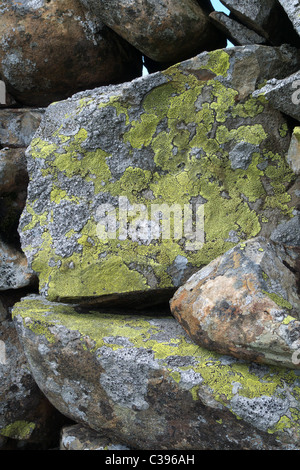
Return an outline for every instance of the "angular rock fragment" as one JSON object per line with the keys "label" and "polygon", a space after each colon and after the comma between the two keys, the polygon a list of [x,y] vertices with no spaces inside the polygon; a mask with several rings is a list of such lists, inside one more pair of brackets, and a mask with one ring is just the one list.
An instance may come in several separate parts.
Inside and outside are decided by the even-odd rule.
{"label": "angular rock fragment", "polygon": [[0,145],[3,147],[19,147],[23,148],[29,145],[35,132],[39,126],[45,110],[42,108],[13,108],[11,109],[0,109]]}
{"label": "angular rock fragment", "polygon": [[85,426],[79,424],[66,426],[62,429],[61,435],[60,446],[60,450],[81,450],[90,450],[97,451],[101,450],[110,451],[116,451],[131,450],[127,447],[119,444],[114,444],[106,437]]}
{"label": "angular rock fragment", "polygon": [[286,43],[298,47],[300,45],[298,36],[295,32],[293,27],[287,15],[277,0],[251,0],[249,3],[249,0],[220,0],[230,11],[232,13],[233,19],[236,19],[249,28],[253,30],[268,40],[269,44],[277,46]]}
{"label": "angular rock fragment", "polygon": [[261,89],[254,92],[254,96],[264,95],[274,108],[299,121],[300,121],[300,72],[298,71],[285,78],[279,80],[273,79],[269,80]]}
{"label": "angular rock fragment", "polygon": [[28,181],[28,176],[26,160],[25,153],[25,148],[10,148],[6,147],[0,150],[0,195],[7,194],[15,192],[21,192],[27,189]]}
{"label": "angular rock fragment", "polygon": [[29,268],[25,255],[13,247],[8,245],[0,240],[0,290],[17,289],[31,285],[36,282],[36,277]]}
{"label": "angular rock fragment", "polygon": [[275,75],[279,77],[289,69],[299,67],[299,54],[294,49],[248,46],[205,53],[160,72],[114,87],[105,87],[81,93],[48,107],[43,120],[27,151],[28,167],[30,179],[26,206],[21,217],[19,229],[23,250],[33,271],[40,277],[40,293],[50,300],[75,301],[108,301],[121,298],[122,294],[135,295],[138,303],[148,295],[157,302],[167,297],[193,273],[242,240],[259,235],[268,236],[280,222],[290,221],[294,208],[288,192],[296,178],[284,159],[291,139],[286,119],[262,98],[255,99],[250,95],[267,78]]}
{"label": "angular rock fragment", "polygon": [[299,290],[300,268],[300,250],[289,249],[260,237],[238,245],[192,276],[175,294],[170,302],[171,312],[197,344],[218,352],[254,362],[269,364],[290,368],[300,368],[299,361],[295,361],[295,354],[300,351],[300,305]]}
{"label": "angular rock fragment", "polygon": [[299,417],[296,411],[299,407],[299,377],[291,370],[245,362],[204,349],[194,344],[176,320],[168,314],[149,312],[145,315],[112,313],[84,309],[60,303],[51,303],[38,296],[27,296],[14,306],[13,317],[33,374],[37,383],[57,409],[77,423],[87,426],[114,441],[135,449],[181,450],[256,449],[264,450],[281,449],[299,449]]}
{"label": "angular rock fragment", "polygon": [[287,14],[293,25],[296,31],[300,36],[300,8],[299,1],[297,0],[279,0],[279,2]]}
{"label": "angular rock fragment", "polygon": [[222,12],[214,11],[209,15],[213,23],[217,28],[221,30],[232,43],[237,46],[241,46],[251,44],[266,44],[266,39],[262,36],[233,19]]}
{"label": "angular rock fragment", "polygon": [[119,83],[141,75],[142,69],[142,63],[141,54],[102,23],[84,10],[77,0],[41,0],[37,1],[25,0],[18,2],[12,0],[5,0],[1,2],[0,47],[0,71],[1,79],[5,82],[7,90],[18,102],[31,106],[48,106],[51,102],[65,98],[78,91],[112,83]]}
{"label": "angular rock fragment", "polygon": [[[226,39],[215,26],[211,24],[208,17],[198,3],[192,0],[167,0],[160,2],[153,0],[112,0],[108,2],[104,0],[80,0],[83,5],[97,17],[113,30],[145,55],[158,62],[174,63],[193,56],[204,50],[211,50],[226,46]],[[207,10],[207,2],[205,2],[205,10]]]}
{"label": "angular rock fragment", "polygon": [[291,139],[291,141],[288,153],[286,158],[288,163],[295,174],[300,175],[300,128],[298,125],[296,128],[295,126]]}

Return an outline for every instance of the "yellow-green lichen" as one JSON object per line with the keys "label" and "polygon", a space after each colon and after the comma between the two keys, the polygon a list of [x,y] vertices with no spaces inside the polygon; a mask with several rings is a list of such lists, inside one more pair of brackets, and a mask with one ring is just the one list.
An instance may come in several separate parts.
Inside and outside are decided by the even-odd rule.
{"label": "yellow-green lichen", "polygon": [[[230,409],[232,399],[237,395],[251,399],[269,396],[284,397],[285,391],[289,387],[289,396],[293,396],[296,401],[300,396],[299,383],[294,371],[275,367],[265,367],[258,371],[245,361],[225,361],[223,356],[196,345],[189,340],[184,334],[176,333],[174,337],[170,337],[162,320],[170,318],[155,315],[151,316],[103,313],[94,311],[78,313],[75,307],[58,303],[52,304],[39,297],[27,297],[15,305],[13,311],[13,317],[23,318],[24,328],[31,329],[34,323],[39,323],[45,329],[53,331],[53,326],[63,326],[69,330],[79,332],[83,349],[92,353],[100,354],[100,348],[104,346],[114,351],[124,348],[152,351],[153,359],[160,368],[166,371],[167,375],[172,382],[189,390],[193,400],[200,400],[201,390],[209,390],[213,399]],[[283,432],[291,427],[299,429],[299,412],[292,406],[288,414],[283,415],[275,426],[269,429],[270,432]],[[189,389],[185,378],[188,372],[199,375],[199,385],[192,381]],[[43,334],[51,345],[51,340],[46,334],[35,331],[36,335]],[[180,357],[182,361],[172,361],[172,367],[170,359]]]}
{"label": "yellow-green lichen", "polygon": [[[264,112],[265,98],[246,97],[243,101],[237,101],[238,91],[213,77],[226,77],[230,63],[229,54],[225,51],[214,51],[206,55],[206,63],[199,63],[200,76],[177,64],[162,72],[166,82],[149,91],[140,102],[140,112],[132,117],[130,104],[122,96],[112,95],[97,106],[100,111],[109,109],[126,127],[120,138],[120,146],[132,158],[134,151],[147,151],[147,161],[153,160],[154,169],[150,171],[137,161],[124,169],[118,178],[113,177],[113,167],[119,165],[119,154],[111,154],[99,147],[93,151],[88,150],[89,132],[84,127],[72,136],[65,136],[61,125],[53,134],[53,141],[34,139],[31,146],[31,157],[43,159],[41,173],[46,177],[53,177],[50,197],[53,207],[63,201],[79,204],[81,199],[61,187],[61,174],[66,178],[79,177],[93,186],[94,195],[102,194],[107,198],[123,196],[132,204],[143,204],[149,215],[153,204],[190,204],[192,198],[201,197],[205,203],[205,242],[202,248],[193,251],[185,249],[183,240],[152,240],[145,243],[120,236],[119,228],[114,237],[99,241],[96,231],[96,222],[92,217],[81,231],[78,242],[82,249],[81,254],[75,253],[66,261],[54,253],[55,242],[46,234],[40,251],[34,256],[33,267],[39,275],[41,287],[46,289],[51,299],[85,295],[97,295],[151,288],[145,272],[156,279],[157,287],[173,287],[173,281],[168,270],[178,255],[185,257],[190,265],[202,267],[234,245],[229,239],[229,232],[234,231],[241,240],[257,236],[268,219],[265,213],[252,208],[258,201],[268,213],[270,208],[285,216],[292,217],[291,201],[286,189],[294,177],[285,160],[285,156],[267,150],[269,136],[263,124],[250,121]],[[233,147],[243,142],[257,147],[246,169],[232,169],[227,146]],[[32,221],[22,230],[30,230],[38,223],[44,227],[53,219],[53,213],[34,214],[32,201],[27,203],[27,212],[32,215]],[[76,113],[82,114],[91,101],[91,96],[79,101]],[[128,216],[128,223],[133,225],[138,218],[138,214]],[[47,258],[54,259],[52,268],[45,263]],[[288,131],[282,123],[282,139]],[[209,79],[201,80],[201,72]],[[272,189],[267,195],[266,186]],[[116,218],[120,214],[116,206]]]}
{"label": "yellow-green lichen", "polygon": [[262,292],[268,296],[274,302],[280,307],[286,309],[290,310],[294,307],[288,301],[281,296],[275,293],[271,293],[263,290]]}
{"label": "yellow-green lichen", "polygon": [[0,435],[10,438],[20,440],[25,440],[29,438],[34,430],[36,426],[35,423],[26,421],[24,420],[20,420],[12,423],[8,425],[1,429],[0,430]]}

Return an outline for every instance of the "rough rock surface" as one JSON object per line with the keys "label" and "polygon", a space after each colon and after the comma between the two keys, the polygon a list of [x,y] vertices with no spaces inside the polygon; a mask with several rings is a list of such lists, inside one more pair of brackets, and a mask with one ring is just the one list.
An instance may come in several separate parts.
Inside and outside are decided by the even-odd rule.
{"label": "rough rock surface", "polygon": [[117,451],[130,450],[128,447],[116,444],[114,444],[104,436],[89,428],[82,425],[79,424],[75,425],[65,426],[62,430],[61,435],[60,446],[60,450],[75,450],[79,451],[86,450],[94,450]]}
{"label": "rough rock surface", "polygon": [[300,350],[300,306],[299,291],[300,269],[300,250],[285,249],[282,245],[278,245],[263,238],[257,238],[238,245],[195,274],[182,286],[177,290],[170,303],[172,313],[191,337],[195,343],[223,354],[227,354],[254,362],[270,364],[295,369],[300,367],[294,357],[295,351]]}
{"label": "rough rock surface", "polygon": [[36,277],[29,268],[26,257],[22,252],[17,250],[14,246],[10,246],[0,240],[0,290],[17,289],[33,284],[36,280]]}
{"label": "rough rock surface", "polygon": [[300,8],[299,1],[297,0],[278,0],[281,5],[286,12],[293,25],[299,36],[300,36]]}
{"label": "rough rock surface", "polygon": [[289,116],[292,117],[298,121],[300,121],[300,75],[300,71],[298,71],[281,80],[272,79],[267,82],[264,87],[254,92],[254,96],[264,95],[274,108],[279,110]]}
{"label": "rough rock surface", "polygon": [[[8,311],[8,306],[19,300],[18,295],[13,296],[7,292],[1,294],[0,327],[0,436],[11,439],[15,442],[21,441],[38,444],[46,447],[53,444],[55,435],[59,432],[60,426],[66,423],[66,419],[53,407],[45,396],[38,387],[33,377],[24,353],[23,347],[19,340],[16,330]],[[3,444],[7,447],[7,443]]]}
{"label": "rough rock surface", "polygon": [[27,163],[26,165],[25,149],[17,148],[12,148],[6,147],[0,150],[0,196],[7,193],[18,192],[22,192],[27,189],[28,182]]}
{"label": "rough rock surface", "polygon": [[266,38],[258,34],[254,31],[248,28],[242,24],[228,16],[222,12],[215,11],[209,14],[211,19],[215,26],[221,30],[232,43],[236,46],[240,46],[252,44],[266,44]]}
{"label": "rough rock surface", "polygon": [[1,18],[0,27],[0,74],[6,85],[8,91],[20,103],[32,106],[47,106],[50,102],[65,98],[78,91],[112,83],[119,83],[133,78],[140,75],[142,70],[141,54],[116,34],[86,12],[77,0],[22,0],[18,3],[14,0],[3,0],[0,7]]}
{"label": "rough rock surface", "polygon": [[58,410],[79,424],[86,425],[116,442],[134,449],[197,450],[262,449],[299,449],[299,378],[293,370],[245,362],[204,349],[193,343],[176,320],[169,315],[150,313],[146,315],[107,313],[92,310],[80,311],[79,307],[58,303],[51,303],[39,296],[27,296],[14,306],[13,317],[35,380],[41,389]]}
{"label": "rough rock surface", "polygon": [[285,43],[294,45],[299,48],[299,38],[294,29],[288,17],[283,9],[280,5],[277,0],[250,0],[220,0],[231,12],[233,17],[268,40],[269,44],[278,46]]}
{"label": "rough rock surface", "polygon": [[0,109],[0,145],[3,147],[27,147],[30,143],[35,132],[39,126],[45,110],[42,108],[13,108],[9,109]]}
{"label": "rough rock surface", "polygon": [[296,128],[295,126],[291,139],[291,141],[288,153],[286,157],[288,163],[292,170],[295,174],[300,175],[300,128],[298,125]]}
{"label": "rough rock surface", "polygon": [[[127,84],[80,93],[67,100],[49,106],[27,152],[30,180],[26,207],[22,215],[19,228],[22,246],[31,267],[39,276],[41,294],[52,300],[71,300],[117,296],[123,293],[138,292],[140,301],[142,293],[155,295],[158,300],[163,289],[168,296],[194,272],[239,242],[259,235],[268,236],[281,222],[290,220],[294,211],[288,191],[296,178],[284,159],[291,139],[288,124],[283,116],[268,105],[263,97],[255,99],[250,94],[271,76],[285,76],[286,72],[299,66],[299,55],[294,49],[248,46],[205,53],[160,72],[133,81]],[[173,209],[175,214],[173,232],[170,213]],[[192,215],[197,216],[195,229],[192,225]],[[159,221],[159,210],[165,219]],[[205,215],[204,234],[202,222]]]}
{"label": "rough rock surface", "polygon": [[109,27],[148,57],[159,62],[175,63],[193,56],[204,50],[211,50],[226,46],[226,39],[211,23],[199,4],[193,0],[166,0],[162,1],[152,0],[112,0],[108,2],[104,0],[80,0],[84,6]]}

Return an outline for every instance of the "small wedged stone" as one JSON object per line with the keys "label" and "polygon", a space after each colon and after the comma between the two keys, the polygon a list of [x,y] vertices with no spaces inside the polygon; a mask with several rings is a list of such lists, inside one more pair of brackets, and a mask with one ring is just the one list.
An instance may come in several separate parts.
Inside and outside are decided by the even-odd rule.
{"label": "small wedged stone", "polygon": [[262,238],[256,238],[238,245],[192,276],[185,284],[178,289],[170,302],[171,312],[191,337],[195,343],[223,354],[228,354],[245,360],[300,370],[300,363],[297,359],[300,349],[300,305],[299,290],[300,268],[300,250],[283,246]]}
{"label": "small wedged stone", "polygon": [[229,9],[234,19],[236,19],[246,26],[267,39],[269,44],[275,46],[287,43],[299,48],[299,38],[294,29],[285,11],[277,0],[250,0],[221,0],[225,7]]}
{"label": "small wedged stone", "polygon": [[10,147],[17,148],[15,147],[25,148],[30,144],[35,132],[39,126],[45,110],[44,108],[10,108],[0,109],[0,120],[1,124],[0,131],[0,145],[3,147]]}
{"label": "small wedged stone", "polygon": [[0,291],[3,291],[11,289],[19,289],[23,287],[30,286],[36,282],[36,277],[35,275],[28,266],[28,263],[25,255],[14,247],[7,244],[0,240]]}
{"label": "small wedged stone", "polygon": [[300,127],[298,126],[294,128],[293,133],[291,138],[291,142],[289,148],[286,158],[288,163],[292,170],[295,174],[300,175]]}
{"label": "small wedged stone", "polygon": [[209,16],[216,27],[220,29],[232,43],[236,46],[241,46],[251,44],[266,44],[266,38],[258,34],[254,31],[248,28],[224,13],[215,11],[209,14]]}
{"label": "small wedged stone", "polygon": [[[40,293],[49,299],[70,302],[113,302],[133,293],[140,305],[149,294],[156,302],[169,298],[190,275],[239,242],[260,235],[269,236],[281,222],[287,222],[293,217],[296,201],[292,201],[287,192],[293,185],[296,178],[285,160],[290,141],[290,132],[286,118],[267,103],[264,97],[255,98],[250,94],[270,77],[283,77],[299,68],[299,51],[289,47],[276,48],[256,45],[206,52],[163,71],[137,79],[125,84],[86,91],[48,107],[42,122],[27,150],[29,181],[26,206],[20,220],[19,230],[22,246],[30,267],[39,277]],[[196,227],[192,225],[193,217],[197,220]]]}
{"label": "small wedged stone", "polygon": [[175,63],[186,59],[208,49],[208,51],[226,46],[226,38],[211,22],[199,4],[192,0],[166,0],[162,1],[150,0],[112,0],[108,2],[104,0],[80,0],[83,5],[105,24],[149,58],[158,62]]}
{"label": "small wedged stone", "polygon": [[13,307],[13,318],[33,375],[38,385],[55,407],[63,414],[79,424],[90,427],[113,441],[137,450],[230,450],[255,449],[260,450],[299,449],[299,419],[296,411],[299,407],[299,376],[292,370],[247,362],[225,355],[221,355],[198,346],[191,340],[177,321],[167,312],[158,314],[154,310],[139,314],[80,309],[80,306],[49,302],[40,296],[32,295],[24,298]]}
{"label": "small wedged stone", "polygon": [[260,90],[256,90],[253,94],[254,98],[263,95],[271,104],[274,108],[279,110],[283,113],[299,121],[300,121],[300,72],[298,71],[285,78],[279,80],[275,79],[268,80],[266,84]]}

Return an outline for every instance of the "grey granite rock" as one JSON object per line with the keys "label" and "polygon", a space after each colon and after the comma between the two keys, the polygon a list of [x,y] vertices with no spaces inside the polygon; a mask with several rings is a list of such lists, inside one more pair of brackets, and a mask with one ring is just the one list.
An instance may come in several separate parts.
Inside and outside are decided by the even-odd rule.
{"label": "grey granite rock", "polygon": [[31,370],[38,385],[57,409],[77,423],[87,426],[105,436],[108,440],[136,450],[252,450],[299,449],[299,422],[295,410],[299,408],[299,377],[294,371],[243,361],[202,348],[193,343],[176,320],[167,312],[148,310],[147,314],[131,312],[81,309],[77,304],[72,306],[61,303],[51,303],[39,296],[27,296],[14,306],[13,316],[18,333],[24,346]]}
{"label": "grey granite rock", "polygon": [[260,90],[255,91],[254,96],[264,95],[266,99],[270,102],[273,107],[290,116],[299,121],[300,121],[300,72],[298,71],[285,78],[279,80],[273,79],[269,80]]}
{"label": "grey granite rock", "polygon": [[232,43],[236,46],[241,46],[251,44],[266,44],[267,41],[266,38],[258,34],[244,25],[228,16],[224,13],[215,11],[209,14],[211,19],[215,26],[221,30]]}

